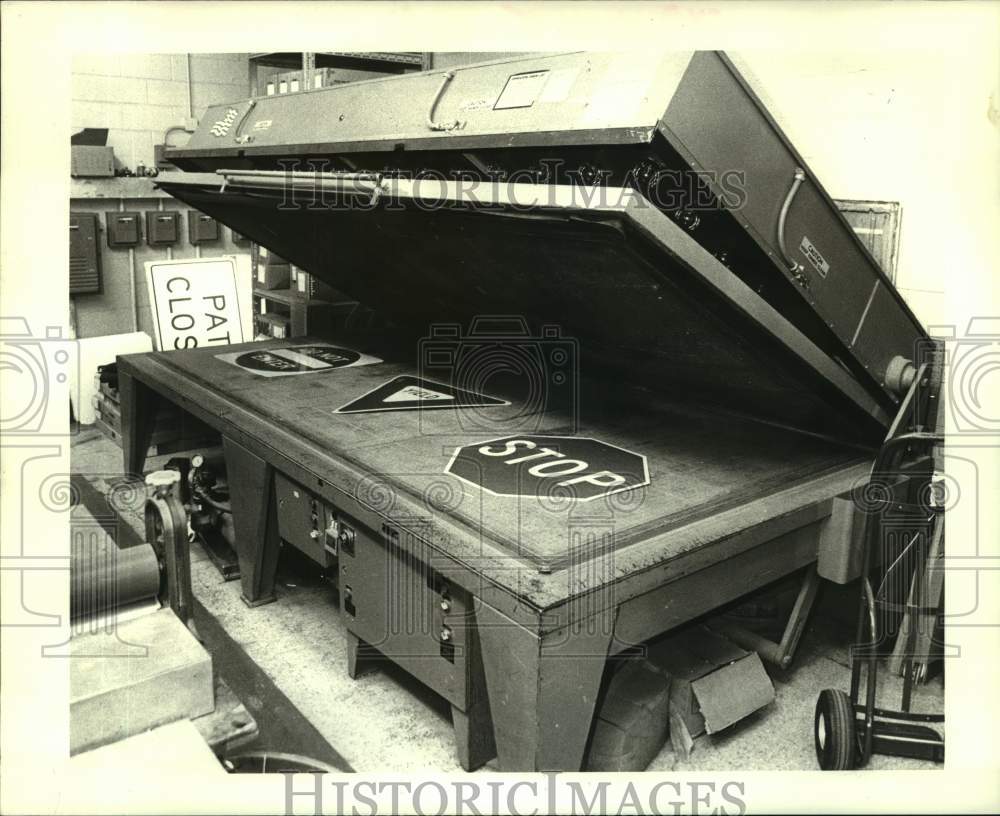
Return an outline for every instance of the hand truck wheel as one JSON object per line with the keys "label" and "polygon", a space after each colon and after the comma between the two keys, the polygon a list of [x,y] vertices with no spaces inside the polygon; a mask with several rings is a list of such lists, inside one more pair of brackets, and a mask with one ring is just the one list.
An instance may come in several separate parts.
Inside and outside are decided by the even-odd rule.
{"label": "hand truck wheel", "polygon": [[854,768],[857,750],[855,716],[850,696],[841,690],[825,689],[819,694],[815,712],[814,726],[815,748],[818,762],[822,770],[849,770]]}

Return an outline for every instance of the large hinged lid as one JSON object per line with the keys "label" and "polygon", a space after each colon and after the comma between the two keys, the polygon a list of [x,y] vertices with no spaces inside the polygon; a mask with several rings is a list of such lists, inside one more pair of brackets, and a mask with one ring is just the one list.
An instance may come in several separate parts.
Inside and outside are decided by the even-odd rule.
{"label": "large hinged lid", "polygon": [[468,327],[485,315],[521,315],[533,329],[552,324],[579,343],[584,374],[607,378],[611,387],[618,376],[679,400],[706,401],[796,428],[867,441],[877,437],[889,416],[858,382],[677,225],[632,189],[536,185],[480,185],[392,180],[360,175],[302,175],[234,171],[221,174],[174,174],[161,177],[160,185],[171,194],[219,219],[420,335],[439,323]]}

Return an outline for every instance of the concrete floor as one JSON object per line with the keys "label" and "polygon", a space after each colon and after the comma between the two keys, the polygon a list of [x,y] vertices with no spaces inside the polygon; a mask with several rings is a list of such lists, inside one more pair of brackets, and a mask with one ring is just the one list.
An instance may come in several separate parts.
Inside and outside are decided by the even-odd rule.
{"label": "concrete floor", "polygon": [[[449,707],[444,701],[396,667],[386,666],[352,681],[346,674],[346,638],[334,588],[313,570],[305,568],[294,552],[282,556],[276,603],[250,610],[240,599],[239,581],[225,583],[207,557],[197,547],[192,550],[192,579],[195,596],[323,737],[356,771],[449,772],[460,770],[454,751]],[[699,737],[689,759],[678,758],[668,742],[646,770],[653,772],[705,770],[816,770],[813,742],[813,716],[816,697],[823,688],[848,688],[847,647],[852,639],[856,597],[852,586],[845,592],[831,587],[823,594],[790,670],[768,669],[777,692],[774,703],[718,735]],[[72,471],[85,476],[102,495],[121,471],[121,451],[113,442],[84,428],[73,448]],[[940,711],[943,704],[943,681],[939,676],[915,692],[914,711]],[[871,769],[917,769],[941,767],[930,763],[876,755]],[[880,702],[887,707],[897,708],[902,681],[881,672]],[[123,518],[143,537],[140,502],[124,511]],[[73,523],[87,523],[85,509],[76,508]],[[147,469],[159,467],[167,456],[148,460]]]}

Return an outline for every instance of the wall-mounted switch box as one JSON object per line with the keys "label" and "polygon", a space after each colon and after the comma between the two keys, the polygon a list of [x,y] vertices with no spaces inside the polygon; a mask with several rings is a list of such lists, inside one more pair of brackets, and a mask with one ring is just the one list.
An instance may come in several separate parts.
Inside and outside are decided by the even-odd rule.
{"label": "wall-mounted switch box", "polygon": [[71,213],[69,223],[69,294],[101,293],[102,289],[102,282],[98,241],[99,224],[97,215],[93,213]]}
{"label": "wall-mounted switch box", "polygon": [[177,243],[180,238],[180,211],[158,211],[146,211],[146,231],[147,243],[151,246],[165,246]]}
{"label": "wall-mounted switch box", "polygon": [[218,221],[214,218],[194,210],[189,210],[187,215],[189,231],[189,242],[193,245],[218,241],[220,237],[220,229]]}
{"label": "wall-mounted switch box", "polygon": [[112,248],[124,248],[137,246],[141,240],[141,213],[132,211],[113,211],[105,213],[107,245]]}

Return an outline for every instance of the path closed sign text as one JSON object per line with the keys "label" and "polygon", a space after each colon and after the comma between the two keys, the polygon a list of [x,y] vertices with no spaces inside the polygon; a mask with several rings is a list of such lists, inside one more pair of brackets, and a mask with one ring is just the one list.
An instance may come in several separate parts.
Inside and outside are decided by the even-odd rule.
{"label": "path closed sign text", "polygon": [[[155,327],[157,347],[161,350],[189,349],[213,345],[224,345],[243,342],[250,337],[244,326],[250,322],[249,281],[242,281],[234,257],[147,262],[146,267],[150,301]],[[245,288],[244,306],[239,295],[241,283]]]}

